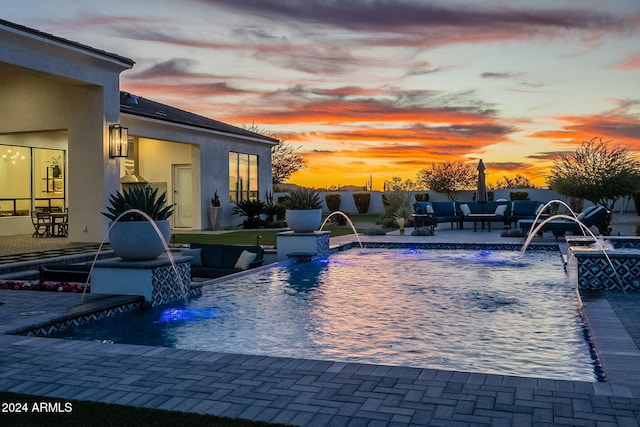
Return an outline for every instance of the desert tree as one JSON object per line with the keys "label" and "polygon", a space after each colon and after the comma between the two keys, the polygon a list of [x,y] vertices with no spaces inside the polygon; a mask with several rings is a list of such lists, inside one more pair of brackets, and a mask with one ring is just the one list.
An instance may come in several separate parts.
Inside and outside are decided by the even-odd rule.
{"label": "desert tree", "polygon": [[272,183],[275,185],[284,183],[290,178],[292,174],[306,166],[304,158],[297,152],[301,147],[295,147],[287,141],[287,138],[280,138],[275,134],[267,132],[254,123],[250,125],[242,125],[243,129],[279,140],[278,144],[273,146],[271,151],[272,171]]}
{"label": "desert tree", "polygon": [[593,138],[584,142],[573,152],[561,153],[551,169],[547,181],[550,188],[558,193],[587,200],[611,210],[618,199],[631,194],[640,188],[640,163],[627,148],[616,145],[609,146],[612,141],[605,141],[601,138]]}
{"label": "desert tree", "polygon": [[440,163],[433,163],[430,168],[425,168],[418,172],[417,181],[422,184],[428,189],[437,192],[446,194],[450,200],[456,200],[460,191],[473,189],[477,183],[478,172],[476,164],[472,164],[460,162],[442,162]]}
{"label": "desert tree", "polygon": [[[600,205],[611,211],[617,200],[623,197],[627,197],[640,188],[640,163],[632,154],[628,148],[614,144],[610,141],[605,141],[601,138],[593,138],[588,141],[583,141],[576,151],[561,153],[551,169],[547,181],[550,189],[567,196],[587,200],[596,205]],[[600,229],[601,233],[606,234],[609,228],[610,216],[605,224]]]}
{"label": "desert tree", "polygon": [[281,140],[279,144],[275,145],[272,149],[271,158],[272,156],[272,184],[281,184],[287,181],[293,173],[305,167],[305,161],[300,154],[296,152],[301,147],[295,147],[284,140]]}
{"label": "desert tree", "polygon": [[388,180],[384,180],[384,191],[392,192],[395,191],[411,191],[419,189],[416,183],[410,179],[406,179],[403,181],[401,177],[395,176]]}
{"label": "desert tree", "polygon": [[495,189],[510,189],[531,188],[535,188],[535,187],[528,178],[520,174],[517,174],[513,177],[503,176],[503,180],[498,180],[495,185]]}

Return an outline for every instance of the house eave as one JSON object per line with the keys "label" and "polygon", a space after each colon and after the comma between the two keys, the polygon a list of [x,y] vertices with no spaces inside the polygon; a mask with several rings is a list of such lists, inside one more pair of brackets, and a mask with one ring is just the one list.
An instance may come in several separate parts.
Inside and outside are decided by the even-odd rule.
{"label": "house eave", "polygon": [[129,111],[123,111],[121,108],[121,116],[128,116],[151,123],[165,125],[169,124],[180,128],[202,132],[253,142],[268,144],[274,146],[280,142],[277,139],[265,136],[263,137],[254,137],[230,132],[226,132],[203,126],[198,126],[177,121],[153,117],[143,114],[139,114]]}
{"label": "house eave", "polygon": [[5,31],[15,33],[24,36],[26,35],[34,39],[75,51],[80,53],[116,63],[123,68],[128,69],[134,67],[135,61],[131,59],[114,53],[91,47],[87,45],[63,38],[22,25],[13,22],[0,19],[0,27],[4,27]]}

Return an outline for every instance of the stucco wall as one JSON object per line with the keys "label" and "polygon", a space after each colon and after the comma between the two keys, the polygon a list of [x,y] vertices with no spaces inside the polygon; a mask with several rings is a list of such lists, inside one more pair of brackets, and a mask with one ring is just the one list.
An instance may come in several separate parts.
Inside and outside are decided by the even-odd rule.
{"label": "stucco wall", "polygon": [[[206,211],[210,204],[210,200],[217,191],[221,201],[222,212],[219,223],[223,227],[235,225],[241,222],[240,218],[231,214],[234,204],[229,204],[229,176],[228,153],[232,151],[258,155],[260,172],[259,183],[261,198],[271,189],[271,145],[251,141],[204,129],[168,123],[156,120],[123,113],[121,119],[123,125],[129,128],[129,134],[138,136],[140,140],[147,141],[142,147],[140,154],[140,174],[149,181],[168,181],[169,196],[171,191],[171,165],[180,164],[191,164],[192,169],[193,213],[193,230],[208,229]],[[158,164],[152,165],[146,159],[147,154],[162,158]]]}
{"label": "stucco wall", "polygon": [[67,196],[69,211],[69,240],[76,242],[100,242],[104,236],[108,222],[100,214],[110,193],[119,187],[119,164],[107,156],[107,126],[119,120],[119,73],[132,65],[126,61],[102,55],[97,52],[61,43],[48,37],[21,31],[11,27],[0,25],[0,91],[3,95],[3,101],[0,105],[0,133],[23,132],[35,132],[45,130],[62,130],[67,132],[68,138],[67,166],[68,188]]}

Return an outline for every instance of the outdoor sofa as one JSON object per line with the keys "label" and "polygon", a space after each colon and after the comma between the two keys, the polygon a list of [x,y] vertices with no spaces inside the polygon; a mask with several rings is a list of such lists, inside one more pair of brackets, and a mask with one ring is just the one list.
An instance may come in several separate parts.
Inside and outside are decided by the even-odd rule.
{"label": "outdoor sofa", "polygon": [[[418,202],[414,203],[414,216],[418,222],[422,218],[427,217],[437,224],[446,222],[450,222],[453,229],[454,222],[458,228],[464,228],[464,223],[469,222],[477,222],[483,220],[486,222],[497,222],[509,226],[522,219],[534,219],[540,209],[544,204],[540,201],[508,201],[490,201],[482,203],[473,201],[465,202],[455,202],[451,201],[441,202]],[[475,215],[486,214],[484,218],[480,219]]]}
{"label": "outdoor sofa", "polygon": [[535,219],[537,215],[544,205],[544,203],[540,201],[524,200],[516,200],[509,203],[506,215],[507,215],[506,222],[510,225],[515,225],[521,220],[531,220]]}
{"label": "outdoor sofa", "polygon": [[[608,210],[602,206],[591,206],[586,208],[579,214],[577,219],[588,228],[595,226],[600,230],[606,227],[606,221],[609,214]],[[552,219],[543,225],[539,232],[540,236],[544,232],[551,231],[556,238],[563,235],[567,232],[582,234],[583,229],[576,221],[567,219]],[[517,222],[517,227],[522,229],[524,237],[531,231],[535,220],[525,219]],[[536,226],[544,221],[540,218]]]}
{"label": "outdoor sofa", "polygon": [[257,267],[262,265],[264,261],[264,251],[261,245],[233,245],[213,244],[191,243],[190,248],[181,250],[181,255],[191,256],[191,277],[214,278],[220,277]]}
{"label": "outdoor sofa", "polygon": [[86,283],[89,278],[91,266],[86,264],[61,265],[48,265],[39,267],[39,280],[41,284],[45,282],[69,282]]}
{"label": "outdoor sofa", "polygon": [[[474,222],[474,229],[478,221],[489,222],[487,223],[496,222],[506,224],[507,218],[507,211],[509,208],[509,201],[488,201],[483,203],[477,202],[456,202],[456,207],[461,217],[460,228],[464,228],[464,222]],[[481,219],[476,215],[484,215]]]}
{"label": "outdoor sofa", "polygon": [[455,202],[449,201],[445,202],[418,202],[414,203],[414,218],[416,222],[416,226],[419,226],[425,223],[423,218],[428,218],[437,224],[447,222],[451,222],[451,228],[453,228],[454,223],[459,227],[461,219],[455,208]]}
{"label": "outdoor sofa", "polygon": [[[501,202],[495,201],[482,203],[476,202],[459,202],[447,201],[445,202],[418,202],[414,203],[414,215],[417,219],[425,216],[437,224],[449,222],[452,229],[454,224],[459,228],[464,228],[464,222],[476,222],[480,220],[477,217],[469,216],[471,214],[486,214],[485,221],[499,222],[505,223],[507,210],[509,206],[509,202]],[[495,214],[495,216],[489,216],[489,214]]]}

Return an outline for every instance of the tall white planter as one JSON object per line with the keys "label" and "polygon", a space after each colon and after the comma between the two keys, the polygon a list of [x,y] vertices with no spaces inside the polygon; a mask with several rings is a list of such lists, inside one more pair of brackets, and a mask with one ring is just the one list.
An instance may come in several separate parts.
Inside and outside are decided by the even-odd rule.
{"label": "tall white planter", "polygon": [[165,251],[164,242],[168,243],[171,236],[170,220],[162,220],[160,221],[154,221],[164,239],[164,241],[159,237],[151,222],[145,221],[119,221],[115,223],[109,232],[110,244],[116,255],[128,261],[135,261],[152,260],[157,258]]}
{"label": "tall white planter", "polygon": [[321,223],[322,217],[322,213],[321,209],[312,209],[310,210],[286,210],[285,219],[288,227],[295,233],[309,233],[318,229]]}

